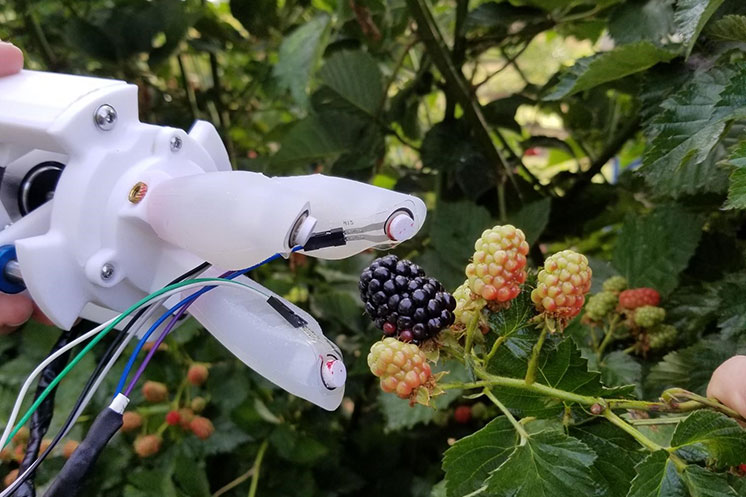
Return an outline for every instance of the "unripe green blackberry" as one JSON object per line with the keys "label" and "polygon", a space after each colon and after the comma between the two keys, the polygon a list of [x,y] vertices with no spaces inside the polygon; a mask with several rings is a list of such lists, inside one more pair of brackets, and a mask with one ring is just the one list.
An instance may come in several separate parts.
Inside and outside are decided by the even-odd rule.
{"label": "unripe green blackberry", "polygon": [[602,287],[603,291],[610,292],[618,293],[622,291],[627,289],[628,283],[626,279],[622,276],[613,276],[604,281]]}
{"label": "unripe green blackberry", "polygon": [[481,312],[481,309],[486,305],[486,301],[482,298],[475,295],[469,287],[468,279],[454,291],[452,295],[456,301],[456,306],[453,312],[454,313],[456,322],[468,326],[473,319],[476,313]]}
{"label": "unripe green blackberry", "polygon": [[649,347],[653,350],[657,350],[667,348],[675,344],[678,335],[678,331],[674,326],[661,323],[649,330],[648,333]]}
{"label": "unripe green blackberry", "polygon": [[585,256],[572,250],[564,250],[547,258],[543,269],[539,272],[537,287],[532,291],[531,296],[537,310],[547,316],[564,320],[568,320],[576,316],[580,311],[585,301],[585,294],[590,290],[592,271]]}
{"label": "unripe green blackberry", "polygon": [[387,337],[372,346],[367,361],[371,372],[380,379],[380,386],[384,392],[393,392],[401,398],[410,398],[422,386],[428,384],[432,376],[431,368],[424,353],[414,344],[402,342],[392,337]]}
{"label": "unripe green blackberry", "polygon": [[609,291],[602,291],[588,298],[588,300],[585,306],[585,316],[592,321],[600,321],[615,309],[618,301],[617,295]]}
{"label": "unripe green blackberry", "polygon": [[520,286],[526,279],[526,256],[529,250],[529,246],[522,231],[511,225],[496,226],[483,232],[481,237],[475,242],[475,251],[472,257],[472,262],[468,264],[465,271],[471,291],[488,301],[507,302],[515,298],[520,292]]}
{"label": "unripe green blackberry", "polygon": [[665,310],[663,308],[654,306],[647,305],[637,308],[634,312],[634,321],[636,325],[645,328],[651,328],[664,321],[666,314]]}

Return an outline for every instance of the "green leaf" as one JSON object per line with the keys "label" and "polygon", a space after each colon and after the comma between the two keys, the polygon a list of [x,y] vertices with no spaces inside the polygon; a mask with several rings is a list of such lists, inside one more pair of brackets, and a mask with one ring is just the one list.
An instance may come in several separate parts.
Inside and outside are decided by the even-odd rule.
{"label": "green leaf", "polygon": [[744,462],[743,450],[746,445],[746,431],[734,420],[714,411],[702,410],[693,413],[677,425],[670,446],[683,451],[686,458],[700,461],[706,459],[715,459],[718,466],[735,466]]}
{"label": "green leaf", "polygon": [[608,25],[609,34],[617,44],[632,43],[647,40],[659,45],[666,41],[673,28],[673,0],[635,0],[637,1],[626,2],[613,10],[609,18]]}
{"label": "green leaf", "polygon": [[737,493],[729,484],[725,475],[715,473],[699,466],[695,465],[690,465],[685,468],[682,476],[692,497],[737,497]]}
{"label": "green leaf", "polygon": [[702,219],[698,216],[690,213],[676,205],[659,207],[647,216],[631,216],[626,219],[614,250],[613,265],[618,269],[619,273],[627,278],[631,287],[649,286],[654,288],[666,297],[678,284],[678,276],[684,270],[695,251],[701,236]]}
{"label": "green leaf", "polygon": [[674,14],[674,22],[677,32],[681,37],[685,50],[685,57],[689,56],[698,37],[707,22],[724,0],[678,0]]}
{"label": "green leaf", "polygon": [[665,62],[675,58],[675,53],[661,48],[648,41],[642,41],[632,44],[618,46],[610,51],[579,59],[574,66],[561,75],[559,82],[551,93],[546,96],[546,100],[557,100],[584,90],[643,71],[660,62]]}
{"label": "green leaf", "polygon": [[665,451],[657,451],[638,464],[635,468],[637,474],[632,482],[628,497],[689,497],[683,482],[676,470],[675,465],[671,461]]}
{"label": "green leaf", "polygon": [[719,289],[712,285],[679,286],[669,297],[666,302],[666,322],[676,327],[679,332],[685,339],[701,336],[707,325],[715,319],[721,300],[718,294]]}
{"label": "green leaf", "polygon": [[280,88],[289,90],[296,103],[304,108],[308,106],[308,88],[312,72],[316,67],[323,52],[330,25],[330,17],[325,14],[320,14],[308,23],[304,24],[285,37],[280,47],[277,61],[273,69],[273,74],[277,81]]}
{"label": "green leaf", "polygon": [[357,51],[340,51],[333,54],[326,60],[319,73],[322,82],[347,104],[370,117],[377,117],[384,95],[384,91],[381,72],[375,60],[367,52]]}
{"label": "green leaf", "polygon": [[469,259],[473,254],[473,244],[485,229],[490,228],[493,224],[489,212],[483,207],[469,201],[449,202],[440,201],[436,207],[430,227],[430,239],[434,250],[428,251],[429,262],[424,266],[432,268],[433,276],[442,281],[447,288],[454,288],[463,282],[465,278],[464,269]]}
{"label": "green leaf", "polygon": [[481,429],[461,439],[454,444],[444,453],[443,462],[448,497],[463,496],[480,488],[493,470],[497,469],[508,457],[513,451],[518,438],[515,429],[504,415],[494,419]]}
{"label": "green leaf", "polygon": [[735,73],[727,68],[716,68],[698,73],[678,91],[666,99],[661,105],[661,110],[646,131],[654,137],[643,155],[643,174],[647,182],[659,193],[675,197],[685,194],[692,194],[701,191],[719,191],[724,179],[725,173],[709,155],[720,140],[726,126],[726,120],[733,117],[732,109],[720,102]]}
{"label": "green leaf", "polygon": [[482,108],[483,116],[489,125],[510,129],[520,134],[521,128],[515,119],[515,115],[518,109],[521,105],[534,105],[535,101],[525,96],[517,94],[491,101]]}
{"label": "green leaf", "polygon": [[692,346],[669,353],[657,364],[652,368],[647,378],[647,383],[655,387],[656,391],[672,387],[681,387],[699,394],[705,394],[706,388],[712,373],[721,363],[741,350],[732,342],[718,339],[712,340],[705,339]]}
{"label": "green leaf", "polygon": [[726,15],[714,22],[707,30],[707,35],[714,39],[725,41],[746,42],[746,16],[742,15]]}
{"label": "green leaf", "polygon": [[551,206],[551,199],[547,197],[540,200],[523,204],[519,210],[509,214],[507,220],[509,223],[514,225],[522,230],[526,236],[527,243],[533,245],[548,225]]}
{"label": "green leaf", "polygon": [[742,209],[746,208],[746,141],[739,144],[731,153],[727,161],[733,168],[730,176],[728,194],[728,198],[725,207],[732,209]]}
{"label": "green leaf", "polygon": [[594,474],[594,480],[600,483],[605,482],[606,484],[602,495],[613,497],[625,497],[629,489],[631,480],[635,477],[635,466],[642,458],[638,449],[638,444],[630,437],[620,429],[608,423],[586,424],[573,429],[569,433],[591,448],[598,456],[592,467]]}
{"label": "green leaf", "polygon": [[512,301],[510,307],[499,312],[494,312],[489,314],[489,324],[492,330],[499,336],[506,336],[511,335],[519,330],[527,328],[533,329],[535,325],[528,323],[534,316],[535,311],[533,302],[531,300],[529,290],[524,290]]}
{"label": "green leaf", "polygon": [[466,195],[478,197],[487,190],[494,188],[496,173],[495,167],[491,165],[482,152],[477,146],[469,123],[464,120],[460,119],[440,122],[434,125],[426,134],[422,144],[421,158],[424,166],[440,171],[449,173],[448,178],[457,182]]}
{"label": "green leaf", "polygon": [[596,459],[596,455],[588,446],[576,439],[556,431],[545,431],[531,436],[524,445],[517,447],[507,460],[495,470],[487,480],[488,493],[497,496],[526,497],[568,495],[594,495],[599,487],[593,477],[592,465]]}
{"label": "green leaf", "polygon": [[722,281],[716,285],[716,291],[721,299],[717,314],[718,316],[718,325],[724,338],[729,338],[742,335],[746,329],[746,302],[744,302],[743,295],[746,290],[746,274],[742,273],[737,273],[728,276]]}
{"label": "green leaf", "polygon": [[365,123],[356,116],[338,112],[330,112],[320,115],[311,115],[294,123],[283,138],[280,150],[271,159],[271,164],[275,171],[286,171],[295,166],[308,166],[318,162],[330,162],[345,154],[354,150],[365,127]]}
{"label": "green leaf", "polygon": [[604,356],[599,365],[602,376],[602,380],[604,384],[611,387],[629,385],[635,385],[635,390],[638,397],[642,397],[642,391],[640,385],[642,374],[642,366],[637,360],[622,351],[614,351]]}

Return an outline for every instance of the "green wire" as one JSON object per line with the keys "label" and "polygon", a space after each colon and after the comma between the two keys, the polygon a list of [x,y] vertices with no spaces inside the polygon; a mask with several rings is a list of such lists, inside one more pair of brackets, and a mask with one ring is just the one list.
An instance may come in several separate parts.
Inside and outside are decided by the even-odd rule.
{"label": "green wire", "polygon": [[[41,403],[76,364],[106,335],[120,322],[130,314],[143,305],[166,292],[192,284],[197,283],[210,283],[226,281],[225,279],[217,278],[199,278],[185,281],[165,287],[151,294],[137,302],[121,314],[86,345],[46,388],[26,412],[17,424],[8,437],[3,448],[8,445],[14,436],[28,420]],[[233,282],[250,288],[252,287],[237,282]]]}

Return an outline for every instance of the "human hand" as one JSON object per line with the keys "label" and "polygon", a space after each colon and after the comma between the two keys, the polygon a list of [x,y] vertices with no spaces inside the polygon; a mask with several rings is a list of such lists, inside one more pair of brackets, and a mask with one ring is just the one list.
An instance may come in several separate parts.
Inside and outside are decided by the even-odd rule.
{"label": "human hand", "polygon": [[[26,295],[18,294],[16,295],[0,295],[0,334],[6,334],[11,332],[23,324],[31,317],[34,312],[34,306],[31,300]],[[0,41],[0,76],[5,76],[19,72],[23,66],[23,55],[20,49],[9,43]]]}
{"label": "human hand", "polygon": [[9,43],[0,41],[0,76],[5,76],[19,72],[23,66],[23,55],[20,49]]}
{"label": "human hand", "polygon": [[707,388],[707,397],[714,397],[723,404],[737,411],[741,416],[746,417],[746,356],[742,355],[737,355],[727,360],[718,367],[713,373]]}

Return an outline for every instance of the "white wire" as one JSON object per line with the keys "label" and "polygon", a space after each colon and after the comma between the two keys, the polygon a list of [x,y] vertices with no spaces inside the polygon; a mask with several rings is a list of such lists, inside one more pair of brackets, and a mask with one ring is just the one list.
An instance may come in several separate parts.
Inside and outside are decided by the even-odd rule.
{"label": "white wire", "polygon": [[[20,390],[12,411],[0,440],[0,447],[4,446],[13,427],[26,395],[34,380],[48,364],[52,362],[58,357],[79,344],[93,337],[102,331],[117,318],[114,318],[86,333],[50,355],[35,368],[25,381]],[[265,296],[262,292],[237,281],[229,280],[224,281],[198,282],[182,286],[164,293],[158,296],[158,300],[164,300],[172,296],[194,288],[210,286],[231,286],[255,292]],[[145,302],[136,309],[132,311],[133,313],[145,306],[152,306],[153,302]],[[5,497],[4,491],[0,497]]]}

